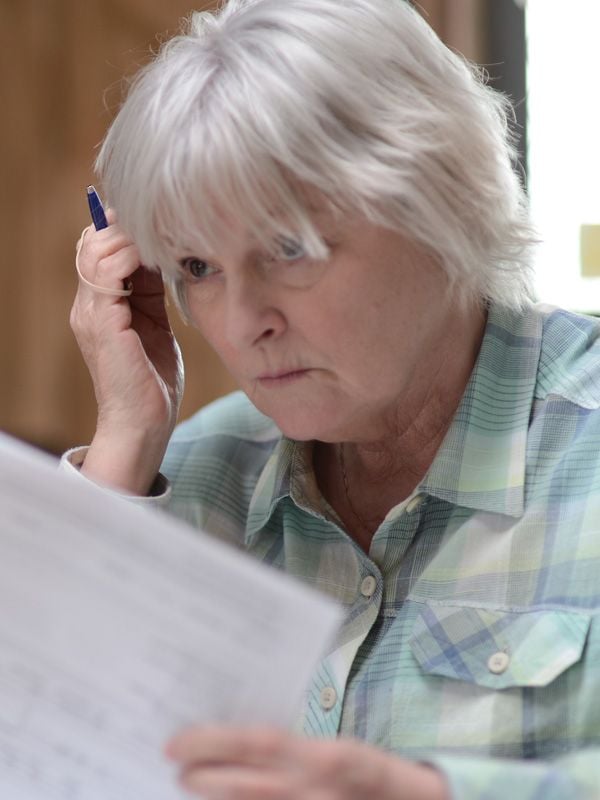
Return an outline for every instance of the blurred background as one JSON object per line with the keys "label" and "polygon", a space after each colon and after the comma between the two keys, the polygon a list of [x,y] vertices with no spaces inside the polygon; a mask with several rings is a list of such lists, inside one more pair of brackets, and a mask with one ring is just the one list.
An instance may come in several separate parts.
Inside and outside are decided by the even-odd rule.
{"label": "blurred background", "polygon": [[[216,3],[185,0],[0,0],[2,136],[2,177],[0,181],[1,287],[0,342],[0,428],[55,454],[73,445],[89,442],[94,430],[95,406],[92,387],[68,326],[69,309],[76,290],[74,247],[82,228],[89,222],[84,188],[94,181],[93,164],[97,148],[123,96],[124,78],[133,74],[166,37],[179,31],[184,18],[194,9],[212,8]],[[576,95],[566,73],[576,53],[584,60],[586,48],[577,46],[577,35],[597,31],[599,0],[529,0],[528,4],[514,0],[420,0],[418,7],[450,47],[486,66],[493,86],[511,95],[516,107],[522,171],[536,200],[536,210],[551,240],[568,206],[571,216],[562,245],[550,243],[544,252],[546,278],[541,283],[541,296],[557,303],[578,280],[581,284],[570,300],[583,311],[600,308],[599,278],[580,272],[580,224],[591,223],[592,244],[600,215],[591,192],[583,209],[575,201],[577,189],[569,185],[563,190],[556,177],[560,171],[566,181],[572,173],[573,151],[581,149],[573,136],[580,104],[586,112],[596,106],[591,82],[597,70],[590,52],[588,70],[574,60],[574,81],[590,80],[589,94]],[[188,368],[183,417],[235,386],[196,332],[180,323],[173,312],[172,317]],[[579,180],[588,179],[596,168],[595,152],[578,163]],[[586,133],[597,141],[597,118],[585,121]],[[566,53],[562,42],[574,35],[573,54]],[[571,101],[567,120],[558,110],[568,97]],[[535,119],[528,119],[528,104],[536,109]],[[560,77],[547,78],[553,67]],[[538,137],[529,141],[528,128]],[[559,252],[562,265],[551,254]]]}

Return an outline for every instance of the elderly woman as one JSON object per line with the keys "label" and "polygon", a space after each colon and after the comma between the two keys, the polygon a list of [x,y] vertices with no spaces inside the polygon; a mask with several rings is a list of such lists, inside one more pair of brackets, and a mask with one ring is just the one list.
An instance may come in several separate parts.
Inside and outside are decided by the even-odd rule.
{"label": "elderly woman", "polygon": [[[404,0],[230,0],[218,14],[193,14],[188,32],[171,40],[138,76],[104,143],[97,165],[111,206],[108,229],[86,232],[79,255],[81,282],[71,321],[94,382],[100,414],[92,446],[70,452],[69,464],[93,480],[169,510],[334,597],[348,612],[334,651],[323,661],[307,698],[302,733],[220,727],[185,730],[167,746],[189,790],[206,798],[329,800],[427,798],[578,798],[599,796],[600,630],[596,616],[600,598],[600,364],[596,322],[563,311],[534,307],[529,300],[531,234],[507,125],[507,102],[483,83],[478,72],[448,50]],[[174,430],[182,388],[182,363],[164,311],[163,277],[184,314],[214,348],[243,391],[216,402]]]}

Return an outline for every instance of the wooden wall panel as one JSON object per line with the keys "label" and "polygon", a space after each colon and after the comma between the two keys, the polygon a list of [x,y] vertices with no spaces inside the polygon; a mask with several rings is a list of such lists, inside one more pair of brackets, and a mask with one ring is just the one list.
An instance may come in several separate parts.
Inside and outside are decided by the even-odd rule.
{"label": "wooden wall panel", "polygon": [[[94,430],[95,407],[91,384],[68,326],[69,309],[75,292],[74,245],[82,228],[89,223],[84,189],[93,179],[92,164],[97,147],[120,100],[122,76],[144,63],[151,47],[157,47],[157,34],[174,33],[191,8],[188,0],[0,0],[0,67],[2,71],[0,145],[3,166],[0,182],[0,235],[2,259],[0,266],[0,428],[55,452],[89,440]],[[234,386],[196,332],[174,321],[188,367],[183,416]],[[459,50],[458,34],[472,36],[471,12],[481,0],[422,0],[422,6],[443,36],[446,30]],[[203,2],[195,7],[209,8],[215,3]]]}
{"label": "wooden wall panel", "polygon": [[[0,234],[2,243],[0,271],[2,310],[0,317],[0,428],[55,452],[90,439],[94,428],[95,406],[91,384],[68,325],[69,309],[76,290],[73,249],[81,229],[89,223],[84,187],[93,180],[92,166],[96,149],[120,100],[123,74],[134,72],[157,42],[157,34],[176,31],[191,5],[181,0],[1,0],[0,7],[3,123],[0,127],[3,174],[0,183]],[[189,367],[183,413],[187,415],[234,385],[197,333],[173,319]]]}
{"label": "wooden wall panel", "polygon": [[484,61],[486,57],[485,18],[487,4],[494,0],[418,0],[414,3],[430,24],[448,45],[468,58],[479,63]]}

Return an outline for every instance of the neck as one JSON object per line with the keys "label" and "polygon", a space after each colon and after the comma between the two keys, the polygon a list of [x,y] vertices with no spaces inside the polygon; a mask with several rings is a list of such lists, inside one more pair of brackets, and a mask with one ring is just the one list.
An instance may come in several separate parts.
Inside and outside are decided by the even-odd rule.
{"label": "neck", "polygon": [[390,509],[406,498],[425,476],[448,430],[465,390],[478,354],[485,326],[485,313],[472,314],[466,321],[457,316],[455,329],[436,351],[436,362],[425,356],[423,373],[415,383],[409,395],[378,420],[377,435],[331,444],[317,443],[315,451],[315,471],[321,491],[342,519],[351,535],[366,549],[379,525]]}
{"label": "neck", "polygon": [[455,317],[452,330],[447,330],[443,340],[423,356],[418,373],[410,383],[410,390],[378,418],[374,436],[358,437],[345,443],[345,456],[349,473],[355,471],[364,482],[379,483],[382,478],[400,473],[414,476],[414,486],[420,481],[429,467],[447,432],[462,398],[478,355],[485,328],[486,312],[471,310],[470,314]]}

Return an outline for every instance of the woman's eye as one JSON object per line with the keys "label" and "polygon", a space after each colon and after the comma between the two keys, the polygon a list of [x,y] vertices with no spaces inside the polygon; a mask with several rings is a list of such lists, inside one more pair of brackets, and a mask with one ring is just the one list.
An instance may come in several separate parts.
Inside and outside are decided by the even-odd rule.
{"label": "woman's eye", "polygon": [[195,279],[201,279],[206,277],[214,272],[214,268],[209,265],[207,261],[193,257],[189,257],[183,259],[179,262],[182,268],[187,272],[189,276]]}
{"label": "woman's eye", "polygon": [[306,256],[306,252],[301,242],[288,237],[282,237],[277,240],[277,246],[276,251],[279,258],[285,261],[294,261],[302,259]]}

